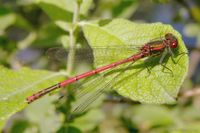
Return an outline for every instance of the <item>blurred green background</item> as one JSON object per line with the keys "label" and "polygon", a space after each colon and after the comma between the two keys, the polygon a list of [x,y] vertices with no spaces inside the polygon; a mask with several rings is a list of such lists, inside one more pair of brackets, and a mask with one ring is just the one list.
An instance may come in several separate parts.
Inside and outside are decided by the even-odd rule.
{"label": "blurred green background", "polygon": [[[38,102],[31,104],[27,108],[12,116],[5,125],[2,132],[9,133],[41,133],[53,133],[55,132],[62,133],[66,132],[77,133],[83,132],[88,133],[94,133],[98,132],[103,133],[167,133],[196,133],[200,132],[200,79],[200,0],[83,0],[84,7],[80,12],[80,20],[92,20],[106,18],[125,18],[132,21],[149,23],[154,22],[160,22],[170,24],[181,33],[189,51],[190,59],[190,63],[188,75],[181,88],[176,105],[147,105],[132,101],[122,97],[113,92],[106,95],[106,98],[97,101],[97,106],[93,108],[81,116],[77,116],[73,121],[68,120],[69,114],[68,108],[70,103],[70,95],[60,100],[55,100],[52,96],[43,98]],[[0,0],[0,64],[10,69],[18,70],[23,67],[28,67],[34,69],[45,69],[53,71],[58,71],[66,68],[66,62],[62,62],[55,60],[49,60],[45,53],[50,47],[68,47],[67,41],[69,36],[68,23],[64,24],[54,20],[61,18],[67,21],[71,21],[74,9],[73,0],[66,0],[66,9],[52,10],[54,5],[62,5],[64,0],[60,1],[54,1],[52,5],[42,4],[35,0]],[[83,60],[75,69],[74,73],[79,73],[91,66],[88,62]],[[78,43],[84,42],[81,35],[77,40]],[[62,12],[64,14],[56,14]]]}

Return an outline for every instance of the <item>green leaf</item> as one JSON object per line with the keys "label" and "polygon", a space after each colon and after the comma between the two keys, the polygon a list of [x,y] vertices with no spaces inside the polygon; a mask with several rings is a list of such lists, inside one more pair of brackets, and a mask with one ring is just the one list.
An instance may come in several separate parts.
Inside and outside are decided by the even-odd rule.
{"label": "green leaf", "polygon": [[8,9],[6,8],[0,7],[0,25],[1,23],[0,28],[0,34],[4,33],[4,32],[9,26],[14,25],[22,28],[23,29],[29,30],[28,31],[32,29],[29,23],[21,16],[17,14],[12,12]]}
{"label": "green leaf", "polygon": [[82,133],[78,128],[71,126],[64,126],[60,128],[56,133]]}
{"label": "green leaf", "polygon": [[86,16],[87,14],[88,16],[89,10],[90,9],[92,4],[93,4],[93,0],[83,0],[81,4],[80,11],[81,14]]}
{"label": "green leaf", "polygon": [[[34,124],[41,133],[44,133],[55,132],[59,129],[62,124],[62,121],[59,119],[62,119],[55,110],[55,99],[58,100],[58,98],[56,95],[52,95],[50,96],[44,97],[38,100],[38,102],[35,102],[26,107],[26,108],[23,112],[26,117],[30,123],[34,123]],[[55,122],[56,120],[56,124]]]}
{"label": "green leaf", "polygon": [[0,24],[1,22],[0,28],[0,32],[4,31],[6,28],[13,24],[14,24],[16,18],[15,14],[9,13],[10,14],[2,15],[0,17]]}
{"label": "green leaf", "polygon": [[102,111],[98,109],[95,109],[91,110],[87,113],[81,117],[76,118],[74,122],[73,121],[72,125],[78,128],[82,131],[87,132],[93,129],[98,125],[99,125],[104,118],[105,117]]}
{"label": "green leaf", "polygon": [[52,22],[53,23],[46,23],[45,25],[41,26],[39,30],[37,32],[37,38],[33,43],[34,46],[41,47],[53,47],[53,45],[57,45],[60,44],[59,40],[60,36],[64,34],[65,32],[59,28]]}
{"label": "green leaf", "polygon": [[9,132],[13,133],[14,132],[25,132],[25,131],[28,127],[29,126],[31,125],[27,122],[29,121],[23,120],[16,120],[18,121],[14,121],[14,123],[11,128]]}
{"label": "green leaf", "polygon": [[[166,126],[173,125],[173,117],[171,113],[170,115],[170,110],[163,106],[153,105],[138,105],[140,106],[136,106],[132,107],[132,108],[130,112],[133,112],[131,120],[139,127],[140,125],[144,125],[146,127],[153,128],[151,127]],[[147,112],[148,109],[148,114]]]}
{"label": "green leaf", "polygon": [[[69,28],[67,27],[70,27],[70,24],[72,21],[74,10],[75,10],[76,2],[75,0],[59,0],[59,2],[56,0],[35,0],[36,2],[47,14],[56,24],[57,25],[61,28],[65,30]],[[91,5],[92,5],[92,0],[83,0],[83,1],[80,6],[80,15],[84,16],[87,15]]]}
{"label": "green leaf", "polygon": [[[105,20],[99,21],[95,23],[83,23],[82,25],[85,37],[93,49],[93,52],[95,59],[94,63],[96,67],[103,66],[122,59],[129,57],[134,54],[139,50],[137,49],[133,49],[132,46],[141,47],[145,44],[157,38],[158,40],[162,37],[167,33],[172,33],[178,40],[178,48],[172,51],[175,55],[172,60],[169,56],[165,57],[164,62],[166,67],[172,71],[174,76],[172,76],[172,73],[168,70],[159,65],[160,56],[146,58],[137,61],[117,79],[116,83],[113,87],[118,93],[133,100],[134,100],[146,103],[155,103],[159,104],[164,103],[174,103],[180,87],[186,75],[188,68],[188,55],[183,53],[187,53],[187,50],[183,41],[180,34],[169,25],[164,24],[160,23],[144,24],[134,23],[127,20],[121,19],[116,19],[112,20]],[[108,71],[105,75],[106,80],[109,82],[116,74],[120,72],[120,69],[124,69],[127,64],[118,67],[113,70]],[[98,47],[105,47],[104,51],[100,51],[94,48]],[[178,54],[182,53],[182,56]],[[150,69],[150,72],[147,70]],[[174,64],[173,59],[175,62]]]}
{"label": "green leaf", "polygon": [[46,0],[35,0],[38,5],[47,13],[49,17],[55,21],[57,20],[61,20],[69,22],[73,21],[72,20],[72,16],[73,14],[71,10],[72,10],[69,5],[71,4],[74,5],[75,2],[73,1],[69,4],[68,4],[66,0],[60,0],[59,2],[55,0],[50,0],[52,1]]}
{"label": "green leaf", "polygon": [[[42,8],[44,4],[45,5],[47,6],[45,9],[45,11],[50,12],[50,9],[46,8],[49,6],[52,7],[50,6],[54,6],[54,9],[59,9],[57,8],[67,11],[66,13],[69,12],[73,13],[76,5],[76,0],[59,0],[59,2],[56,0],[35,0],[37,4],[38,3]],[[88,9],[89,10],[92,3],[92,0],[83,0],[81,3],[80,8],[80,12],[82,15],[86,15],[88,13]]]}
{"label": "green leaf", "polygon": [[159,3],[163,3],[164,4],[165,3],[169,3],[169,0],[153,0],[154,2]]}
{"label": "green leaf", "polygon": [[56,73],[47,71],[37,70],[33,70],[26,68],[16,71],[10,70],[1,66],[0,67],[0,95],[0,130],[4,124],[5,121],[13,114],[21,110],[26,106],[28,105],[26,102],[26,97],[27,97],[40,90],[56,83],[63,79],[64,76],[60,73]]}
{"label": "green leaf", "polygon": [[[133,16],[133,12],[136,11],[136,10],[138,6],[138,2],[140,1],[136,0],[129,0],[127,1],[121,0],[117,5],[113,7],[112,14],[114,17],[120,17],[127,18],[131,17],[132,14]],[[115,0],[114,2],[116,2]]]}
{"label": "green leaf", "polygon": [[171,130],[170,132],[173,133],[200,133],[200,126],[199,128],[200,123],[198,122],[187,122],[189,123],[184,123],[186,124],[182,125],[182,127],[178,127],[177,129],[177,127]]}
{"label": "green leaf", "polygon": [[116,0],[118,1],[114,0],[102,0],[98,2],[98,5],[96,9],[95,10],[95,14],[97,14],[99,16],[105,16],[106,13],[106,18],[114,18],[118,17],[123,18],[130,18],[134,13],[138,7],[139,3],[139,0]]}

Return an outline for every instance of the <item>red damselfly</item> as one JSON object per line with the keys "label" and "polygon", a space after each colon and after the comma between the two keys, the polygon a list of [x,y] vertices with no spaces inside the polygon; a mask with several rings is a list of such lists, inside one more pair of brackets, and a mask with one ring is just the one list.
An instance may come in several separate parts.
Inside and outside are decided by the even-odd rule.
{"label": "red damselfly", "polygon": [[[161,56],[159,63],[162,64],[163,61],[167,53],[168,53],[173,56],[173,53],[171,49],[173,49],[177,48],[178,44],[178,42],[176,38],[173,34],[169,33],[168,33],[166,34],[165,34],[164,38],[146,43],[145,45],[140,48],[138,53],[133,55],[129,57],[113,63],[100,67],[96,69],[70,78],[64,81],[49,87],[38,92],[30,96],[26,99],[28,103],[30,103],[54,90],[64,87],[81,79],[92,76],[107,70],[114,68],[118,66],[129,62],[134,62],[140,59],[147,57]],[[168,69],[167,67],[163,65],[164,67]],[[115,78],[119,76],[118,74]],[[103,87],[107,87],[109,86],[105,86]],[[129,64],[131,65],[133,63]]]}

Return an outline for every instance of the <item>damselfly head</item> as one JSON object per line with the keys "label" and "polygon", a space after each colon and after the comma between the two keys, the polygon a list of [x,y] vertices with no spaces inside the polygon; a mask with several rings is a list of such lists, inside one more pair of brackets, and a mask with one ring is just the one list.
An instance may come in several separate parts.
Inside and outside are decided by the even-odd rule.
{"label": "damselfly head", "polygon": [[166,33],[168,34],[165,34],[165,38],[170,48],[176,48],[178,45],[178,41],[174,35],[170,33]]}

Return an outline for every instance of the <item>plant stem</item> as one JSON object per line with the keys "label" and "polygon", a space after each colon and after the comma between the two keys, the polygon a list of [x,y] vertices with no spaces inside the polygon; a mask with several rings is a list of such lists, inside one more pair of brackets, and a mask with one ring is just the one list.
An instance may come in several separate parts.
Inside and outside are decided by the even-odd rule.
{"label": "plant stem", "polygon": [[[77,36],[76,32],[78,24],[79,18],[80,3],[79,5],[77,1],[76,3],[76,7],[75,5],[74,11],[72,23],[71,29],[69,29],[69,50],[67,64],[67,72],[68,76],[72,76],[73,71],[74,67],[75,60],[76,48],[76,42]],[[67,91],[66,93],[66,91],[64,92],[67,97],[64,104],[65,112],[65,119],[63,125],[68,125],[70,121],[69,117],[70,119],[71,115],[70,117],[71,102],[73,101],[74,94],[70,86],[68,86]]]}
{"label": "plant stem", "polygon": [[68,56],[67,69],[67,73],[70,75],[72,75],[73,70],[74,66],[75,59],[76,49],[75,44],[76,46],[76,39],[75,32],[77,25],[77,24],[79,17],[79,13],[80,7],[78,3],[77,2],[74,10],[74,12],[72,26],[71,30],[70,28],[69,37],[69,52]]}
{"label": "plant stem", "polygon": [[73,30],[70,30],[69,35],[69,42],[70,40],[69,45],[69,50],[67,64],[67,72],[69,76],[71,75],[73,70],[75,57],[75,51],[76,53],[75,48],[75,38],[73,32],[74,34]]}

